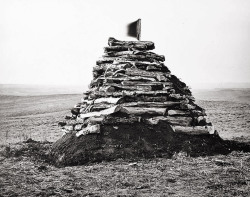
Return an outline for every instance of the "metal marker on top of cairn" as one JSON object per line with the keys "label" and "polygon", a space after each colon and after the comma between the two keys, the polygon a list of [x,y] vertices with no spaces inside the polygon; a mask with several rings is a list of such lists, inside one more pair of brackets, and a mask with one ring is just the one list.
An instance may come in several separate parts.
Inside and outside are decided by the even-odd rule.
{"label": "metal marker on top of cairn", "polygon": [[[153,155],[170,151],[172,146],[183,136],[196,136],[213,134],[213,128],[211,124],[206,122],[205,111],[194,103],[194,98],[186,84],[171,73],[167,66],[164,65],[165,57],[149,51],[155,48],[154,43],[149,41],[120,41],[113,38],[108,38],[108,46],[104,48],[104,55],[96,63],[93,69],[93,79],[89,86],[89,90],[84,93],[81,101],[71,110],[72,116],[60,124],[65,134],[54,146],[54,155],[57,159],[58,164],[61,162],[67,165],[81,164],[86,162],[114,158]],[[73,155],[78,153],[81,152],[81,156]]]}

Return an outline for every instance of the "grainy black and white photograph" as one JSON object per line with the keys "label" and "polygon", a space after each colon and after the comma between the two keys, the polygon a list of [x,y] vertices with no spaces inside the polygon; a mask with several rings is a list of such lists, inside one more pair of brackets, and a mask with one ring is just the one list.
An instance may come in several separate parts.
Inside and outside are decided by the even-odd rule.
{"label": "grainy black and white photograph", "polygon": [[250,8],[250,0],[136,0],[0,0],[0,197],[83,197],[135,197],[139,196],[162,197],[215,197],[234,196],[245,197],[250,196]]}

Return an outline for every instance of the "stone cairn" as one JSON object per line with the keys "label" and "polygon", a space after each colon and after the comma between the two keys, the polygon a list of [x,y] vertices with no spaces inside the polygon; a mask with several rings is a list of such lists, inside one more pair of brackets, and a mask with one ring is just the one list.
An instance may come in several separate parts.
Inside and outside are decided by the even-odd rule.
{"label": "stone cairn", "polygon": [[[196,136],[213,134],[214,132],[211,123],[207,123],[205,111],[200,107],[194,103],[194,99],[187,85],[169,71],[168,66],[164,66],[165,56],[151,52],[155,47],[153,42],[147,41],[120,41],[110,37],[108,41],[108,46],[104,48],[104,55],[97,62],[93,69],[93,79],[89,86],[89,90],[84,93],[80,103],[79,103],[71,110],[72,116],[66,116],[66,120],[60,123],[65,134],[62,139],[55,143],[54,148],[54,156],[61,159],[59,162],[66,159],[71,153],[62,153],[64,152],[79,141],[83,141],[80,147],[74,148],[71,152],[84,150],[81,154],[85,161],[69,162],[69,160],[77,160],[73,155],[66,163],[79,164],[97,159],[90,159],[89,152],[93,155],[97,155],[83,144],[99,143],[95,147],[101,159],[113,158],[112,155],[120,156],[129,155],[133,157],[133,152],[138,152],[134,144],[142,140],[144,156],[146,152],[156,154],[161,145],[161,151],[171,149],[170,140],[174,138],[173,136]],[[122,152],[116,151],[121,144],[124,148]],[[152,136],[156,136],[158,140],[150,141]],[[142,132],[146,135],[140,136]],[[158,142],[160,145],[155,147]],[[166,140],[164,136],[168,136]],[[64,144],[63,149],[61,144]],[[167,148],[164,146],[168,144]]]}
{"label": "stone cairn", "polygon": [[[190,134],[204,134],[209,133],[211,123],[207,123],[205,117],[205,110],[195,104],[194,99],[189,88],[174,75],[172,75],[169,69],[164,65],[165,57],[162,55],[158,55],[150,51],[155,48],[153,42],[143,41],[120,41],[110,37],[108,41],[109,46],[104,48],[105,53],[101,59],[97,61],[93,69],[93,79],[90,85],[90,89],[84,93],[81,102],[76,105],[71,111],[73,116],[73,121],[66,121],[68,125],[62,126],[65,133],[77,131],[77,136],[84,135],[89,133],[100,132],[100,124],[118,124],[122,123],[131,124],[135,122],[143,122],[146,124],[156,124],[160,121],[164,121],[170,124],[175,132],[182,132]],[[116,112],[121,112],[124,116],[122,117],[108,116]]]}

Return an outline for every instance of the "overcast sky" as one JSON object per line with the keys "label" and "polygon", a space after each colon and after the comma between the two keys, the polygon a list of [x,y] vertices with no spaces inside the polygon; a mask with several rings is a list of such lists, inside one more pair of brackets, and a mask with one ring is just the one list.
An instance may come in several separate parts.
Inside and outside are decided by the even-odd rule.
{"label": "overcast sky", "polygon": [[156,49],[153,51],[166,57],[165,63],[174,74],[192,87],[196,87],[202,84],[241,83],[250,82],[250,0],[244,0],[161,0],[148,1],[144,0],[129,0],[123,1],[111,0],[5,0],[0,0],[0,83],[15,84],[51,84],[88,85],[92,77],[92,68],[97,60],[103,53],[103,47],[107,45],[108,38],[113,37],[123,40],[135,40],[126,36],[126,28],[127,24],[141,18],[142,22],[142,40],[154,41]]}

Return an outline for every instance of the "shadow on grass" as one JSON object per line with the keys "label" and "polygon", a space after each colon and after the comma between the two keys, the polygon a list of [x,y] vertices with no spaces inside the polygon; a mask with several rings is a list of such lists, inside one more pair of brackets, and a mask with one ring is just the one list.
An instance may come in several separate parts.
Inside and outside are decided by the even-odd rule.
{"label": "shadow on grass", "polygon": [[177,134],[173,142],[173,149],[176,150],[186,152],[188,156],[194,157],[205,156],[211,156],[221,154],[225,155],[230,153],[233,151],[235,151],[250,152],[250,142],[243,142],[232,140],[224,140],[218,135],[201,135],[193,136],[181,134]]}

